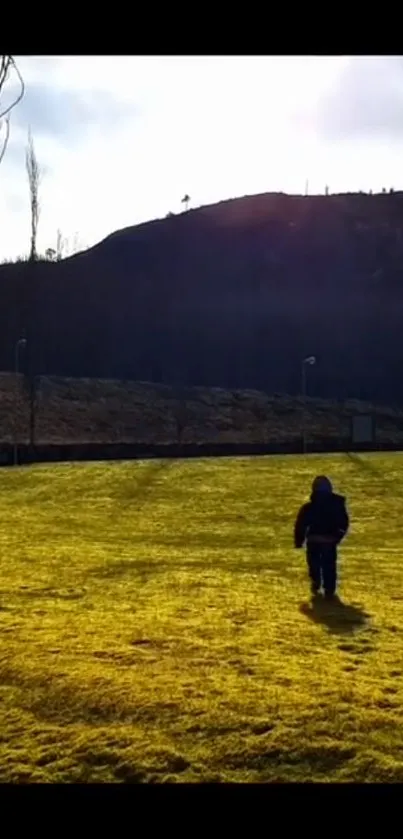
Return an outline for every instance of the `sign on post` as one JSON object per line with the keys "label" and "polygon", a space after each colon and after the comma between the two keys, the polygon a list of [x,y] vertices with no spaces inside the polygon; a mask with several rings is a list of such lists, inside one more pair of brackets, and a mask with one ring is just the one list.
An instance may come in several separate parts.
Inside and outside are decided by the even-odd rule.
{"label": "sign on post", "polygon": [[375,441],[375,425],[373,416],[369,415],[357,415],[352,417],[351,426],[351,438],[353,444],[373,444]]}

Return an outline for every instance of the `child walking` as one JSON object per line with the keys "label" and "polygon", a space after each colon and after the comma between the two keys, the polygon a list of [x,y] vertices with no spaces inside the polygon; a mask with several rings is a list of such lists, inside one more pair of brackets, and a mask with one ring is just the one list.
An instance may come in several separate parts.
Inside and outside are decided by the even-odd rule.
{"label": "child walking", "polygon": [[323,587],[326,599],[332,599],[335,595],[337,583],[337,547],[347,533],[349,526],[349,518],[346,508],[344,497],[334,493],[330,480],[325,476],[318,476],[313,481],[310,501],[304,504],[299,511],[295,524],[294,532],[295,548],[301,548],[306,542],[306,554],[312,594],[317,595]]}

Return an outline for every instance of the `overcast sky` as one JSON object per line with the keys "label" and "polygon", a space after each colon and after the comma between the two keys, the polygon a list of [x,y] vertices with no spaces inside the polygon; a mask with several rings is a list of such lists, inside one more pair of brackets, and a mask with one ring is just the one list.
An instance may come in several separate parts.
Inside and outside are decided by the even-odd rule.
{"label": "overcast sky", "polygon": [[[0,169],[0,259],[28,252],[30,227],[29,196],[25,167],[25,149],[29,126],[33,134],[38,160],[43,170],[39,235],[39,250],[55,246],[58,227],[72,245],[90,246],[120,228],[182,210],[181,199],[188,192],[193,207],[247,194],[271,191],[303,193],[308,179],[310,193],[323,193],[327,184],[332,192],[390,188],[403,189],[403,57],[15,57],[26,84],[26,96],[13,112],[10,143]],[[15,82],[11,76],[1,102],[9,101]]]}

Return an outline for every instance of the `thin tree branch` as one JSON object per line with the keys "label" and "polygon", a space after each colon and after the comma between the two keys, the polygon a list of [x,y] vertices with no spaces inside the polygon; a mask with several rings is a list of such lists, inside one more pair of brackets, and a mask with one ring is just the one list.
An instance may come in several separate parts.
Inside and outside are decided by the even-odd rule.
{"label": "thin tree branch", "polygon": [[0,150],[0,164],[1,164],[7,148],[10,134],[10,119],[9,114],[4,121],[6,125],[6,129],[5,136],[2,147]]}
{"label": "thin tree branch", "polygon": [[1,56],[0,73],[0,93],[7,78],[10,67],[13,67],[17,74],[20,84],[20,94],[13,100],[9,106],[0,111],[0,118],[2,118],[9,114],[14,107],[20,102],[24,95],[25,91],[25,85],[22,76],[14,59],[12,56]]}
{"label": "thin tree branch", "polygon": [[2,162],[7,148],[10,135],[10,116],[11,112],[21,100],[23,98],[25,91],[25,85],[22,76],[14,59],[12,56],[6,56],[2,55],[0,58],[0,96],[7,80],[10,68],[12,67],[15,71],[18,77],[20,84],[20,91],[18,96],[6,107],[2,109],[0,108],[0,120],[5,119],[6,129],[5,138],[0,150],[0,163]]}

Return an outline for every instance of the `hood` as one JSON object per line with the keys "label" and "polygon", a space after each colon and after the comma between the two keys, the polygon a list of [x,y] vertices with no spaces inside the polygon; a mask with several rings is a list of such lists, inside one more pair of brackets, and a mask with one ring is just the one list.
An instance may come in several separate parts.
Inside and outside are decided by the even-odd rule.
{"label": "hood", "polygon": [[334,491],[330,480],[327,476],[320,475],[315,478],[312,484],[312,494],[322,493],[325,494],[330,494]]}

